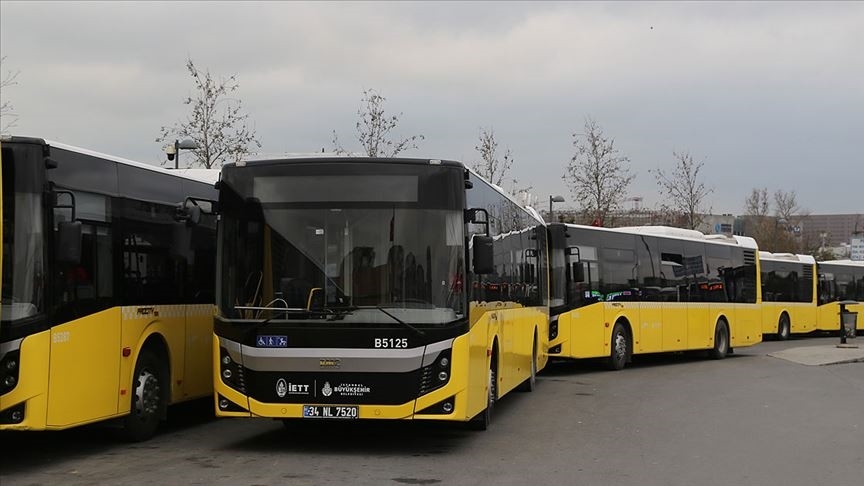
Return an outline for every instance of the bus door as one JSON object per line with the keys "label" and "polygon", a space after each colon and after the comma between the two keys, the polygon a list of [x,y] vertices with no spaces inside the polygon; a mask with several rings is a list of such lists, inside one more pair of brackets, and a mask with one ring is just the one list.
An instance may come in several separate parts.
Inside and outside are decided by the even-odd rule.
{"label": "bus door", "polygon": [[212,345],[214,309],[215,249],[213,234],[215,230],[215,216],[206,216],[208,222],[198,221],[193,224],[175,224],[172,229],[173,235],[172,250],[175,254],[175,259],[181,262],[177,281],[182,283],[177,290],[182,296],[181,300],[185,318],[185,371],[182,380],[183,385],[178,395],[174,397],[175,401],[212,394]]}
{"label": "bus door", "polygon": [[689,303],[690,297],[689,276],[688,262],[691,266],[696,262],[689,261],[685,257],[683,241],[672,239],[660,239],[659,244],[661,287],[660,291],[662,306],[663,329],[662,334],[662,346],[659,350],[666,351],[678,349],[682,349],[687,342],[690,307]]}
{"label": "bus door", "polygon": [[687,314],[684,322],[680,324],[679,333],[673,347],[666,348],[667,350],[686,349],[697,347],[701,336],[708,334],[713,338],[714,324],[709,317],[711,296],[708,257],[706,253],[706,244],[699,242],[683,241],[684,253],[685,285],[680,296],[687,302]]}
{"label": "bus door", "polygon": [[186,305],[186,340],[185,353],[186,361],[184,386],[183,390],[184,398],[191,398],[212,393],[212,346],[213,324],[213,304]]}
{"label": "bus door", "polygon": [[660,259],[659,243],[656,237],[640,235],[636,237],[636,251],[638,263],[636,277],[639,290],[640,310],[638,326],[634,324],[634,350],[642,351],[659,350],[664,334],[664,317],[663,312],[665,303],[669,298],[669,292],[664,290],[663,268]]}
{"label": "bus door", "polygon": [[120,338],[120,309],[113,305],[113,259],[109,227],[84,224],[81,230],[81,252],[79,261],[58,261],[54,279],[58,304],[56,316],[57,324],[51,329],[51,339],[47,426],[67,426],[97,420],[117,413],[119,396]]}

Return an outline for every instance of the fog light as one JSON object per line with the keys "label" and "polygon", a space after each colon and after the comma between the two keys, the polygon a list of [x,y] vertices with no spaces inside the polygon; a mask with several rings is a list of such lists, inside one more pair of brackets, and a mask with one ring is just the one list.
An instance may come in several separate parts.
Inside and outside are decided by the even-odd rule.
{"label": "fog light", "polygon": [[449,364],[449,360],[447,357],[443,357],[440,361],[440,366],[443,367],[447,367]]}
{"label": "fog light", "polygon": [[229,379],[232,377],[232,373],[230,369],[224,369],[222,373],[223,378],[228,379]]}
{"label": "fog light", "polygon": [[5,367],[8,371],[12,371],[16,369],[17,367],[17,362],[14,360],[10,360],[6,362]]}
{"label": "fog light", "polygon": [[230,405],[228,400],[223,398],[224,399],[220,399],[219,404],[220,409],[224,410],[228,408],[229,406]]}
{"label": "fog light", "polygon": [[231,358],[227,355],[225,355],[222,359],[222,364],[227,365],[229,365],[231,362]]}
{"label": "fog light", "polygon": [[442,408],[444,412],[449,414],[450,413],[453,411],[453,404],[450,402],[445,402]]}
{"label": "fog light", "polygon": [[16,410],[11,413],[11,418],[13,422],[21,422],[23,419],[23,412]]}
{"label": "fog light", "polygon": [[16,382],[16,378],[13,376],[7,376],[4,380],[4,385],[11,388],[11,387],[15,386]]}
{"label": "fog light", "polygon": [[448,375],[447,372],[443,371],[438,374],[438,379],[441,381],[445,381],[448,379]]}

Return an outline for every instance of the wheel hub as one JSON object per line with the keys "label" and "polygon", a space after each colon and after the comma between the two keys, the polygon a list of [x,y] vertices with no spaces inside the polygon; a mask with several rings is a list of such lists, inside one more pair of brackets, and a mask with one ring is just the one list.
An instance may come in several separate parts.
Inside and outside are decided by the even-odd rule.
{"label": "wheel hub", "polygon": [[154,374],[147,370],[143,370],[138,378],[138,385],[135,390],[135,397],[134,410],[137,415],[151,415],[158,413],[159,401],[159,396],[160,388],[158,379]]}

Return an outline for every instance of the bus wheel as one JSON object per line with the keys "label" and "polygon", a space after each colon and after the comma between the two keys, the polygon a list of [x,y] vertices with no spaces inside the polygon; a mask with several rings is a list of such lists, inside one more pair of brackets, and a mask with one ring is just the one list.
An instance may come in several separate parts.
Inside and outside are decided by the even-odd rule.
{"label": "bus wheel", "polygon": [[729,331],[726,322],[722,320],[717,322],[715,329],[714,345],[709,354],[712,359],[722,359],[726,357],[729,352]]}
{"label": "bus wheel", "polygon": [[530,367],[530,376],[525,381],[521,383],[518,389],[521,392],[533,392],[536,388],[537,361],[538,349],[537,339],[535,334],[533,345],[532,355]]}
{"label": "bus wheel", "polygon": [[613,329],[610,342],[611,346],[610,355],[607,359],[607,368],[611,370],[620,370],[624,368],[629,356],[630,345],[628,336],[625,327],[620,323],[616,323]]}
{"label": "bus wheel", "polygon": [[790,338],[791,332],[791,326],[790,321],[788,315],[784,314],[780,318],[778,326],[778,331],[777,336],[778,340],[784,341]]}
{"label": "bus wheel", "polygon": [[165,410],[167,401],[166,388],[166,381],[167,371],[159,358],[151,351],[143,350],[139,356],[133,376],[130,413],[124,419],[123,435],[127,440],[136,442],[148,439],[154,435]]}
{"label": "bus wheel", "polygon": [[491,424],[492,414],[497,397],[497,378],[495,368],[495,355],[493,354],[490,366],[488,378],[489,380],[489,392],[487,396],[487,407],[471,421],[472,428],[476,430],[487,430]]}

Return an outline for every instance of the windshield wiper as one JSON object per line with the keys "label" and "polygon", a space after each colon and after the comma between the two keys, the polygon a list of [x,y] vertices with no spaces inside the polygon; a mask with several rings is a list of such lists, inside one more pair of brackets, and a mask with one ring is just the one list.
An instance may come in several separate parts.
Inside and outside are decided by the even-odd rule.
{"label": "windshield wiper", "polygon": [[[233,310],[248,311],[257,311],[255,319],[262,312],[271,312],[272,316],[262,320],[257,324],[266,324],[275,318],[278,313],[286,316],[290,315],[302,315],[319,317],[323,317],[331,313],[326,310],[312,310],[304,308],[294,308],[288,307],[286,302],[282,299],[276,298],[265,306],[235,306]],[[282,303],[286,307],[273,307],[277,303]]]}
{"label": "windshield wiper", "polygon": [[400,324],[421,336],[425,336],[425,332],[409,323],[404,321],[386,310],[380,306],[349,306],[345,307],[329,307],[324,310],[332,314],[330,314],[329,320],[336,320],[346,315],[352,314],[354,310],[363,309],[377,309]]}
{"label": "windshield wiper", "polygon": [[386,311],[385,309],[379,306],[375,306],[375,308],[392,318],[399,323],[415,332],[416,333],[421,336],[425,336],[425,332],[418,328],[400,319],[391,313]]}

